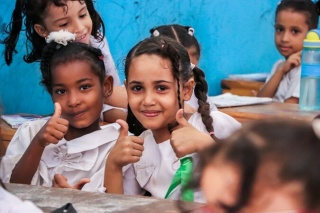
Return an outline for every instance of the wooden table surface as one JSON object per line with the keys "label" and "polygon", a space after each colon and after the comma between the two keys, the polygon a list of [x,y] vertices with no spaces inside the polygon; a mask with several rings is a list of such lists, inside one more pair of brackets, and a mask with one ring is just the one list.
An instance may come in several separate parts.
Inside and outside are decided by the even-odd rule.
{"label": "wooden table surface", "polygon": [[223,108],[219,108],[220,111],[225,113],[233,117],[242,123],[252,120],[256,120],[270,118],[289,118],[308,121],[312,121],[316,115],[320,114],[320,111],[304,111],[300,110],[298,104],[289,104],[283,103],[271,102],[271,103],[255,105],[245,106],[233,107]]}
{"label": "wooden table surface", "polygon": [[16,129],[11,128],[5,121],[1,119],[0,122],[0,157],[4,155],[5,153],[5,151],[8,145],[16,131]]}
{"label": "wooden table surface", "polygon": [[[7,190],[22,199],[31,201],[45,212],[50,212],[70,202],[78,213],[85,212],[93,212],[97,213],[102,212],[117,212],[148,213],[152,212],[159,213],[176,213],[180,212],[175,201],[139,196],[116,195],[112,194],[92,192],[88,192],[71,189],[63,189],[48,187],[34,186],[18,184],[5,184]],[[205,205],[203,203],[182,203],[184,208],[189,211],[199,209]]]}

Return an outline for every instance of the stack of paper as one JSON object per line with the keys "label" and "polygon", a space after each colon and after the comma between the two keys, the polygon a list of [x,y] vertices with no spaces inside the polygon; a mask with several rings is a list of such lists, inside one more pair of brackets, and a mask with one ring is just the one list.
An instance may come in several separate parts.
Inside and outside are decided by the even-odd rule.
{"label": "stack of paper", "polygon": [[259,104],[272,102],[272,98],[266,98],[246,96],[242,96],[234,95],[230,93],[226,93],[221,95],[215,96],[211,96],[209,97],[212,102],[218,107],[227,107],[242,106],[246,105]]}
{"label": "stack of paper", "polygon": [[24,122],[29,121],[40,119],[47,119],[50,117],[45,117],[37,115],[24,115],[15,114],[11,115],[1,115],[1,118],[8,123],[11,127],[12,128],[17,128],[23,124]]}

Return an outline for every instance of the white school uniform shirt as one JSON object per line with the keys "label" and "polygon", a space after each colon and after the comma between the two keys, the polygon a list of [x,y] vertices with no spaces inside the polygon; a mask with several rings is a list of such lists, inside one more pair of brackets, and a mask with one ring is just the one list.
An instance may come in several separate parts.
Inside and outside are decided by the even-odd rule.
{"label": "white school uniform shirt", "polygon": [[[106,158],[117,139],[119,135],[118,130],[119,126],[115,124],[103,126],[103,129],[95,131],[78,138],[68,141],[64,139],[60,140],[57,144],[50,144],[45,148],[40,161],[39,166],[31,182],[31,185],[52,186],[52,182],[55,174],[62,174],[67,178],[70,185],[74,185],[83,178],[90,178],[90,183],[85,184],[82,190],[87,191],[97,191],[104,192],[105,188],[103,187]],[[22,156],[25,151],[34,137],[48,120],[37,120],[24,123],[17,131],[10,143],[4,157],[2,158],[0,168],[0,178],[5,182],[9,182],[13,170],[16,164]]]}
{"label": "white school uniform shirt", "polygon": [[[273,100],[279,102],[283,102],[287,99],[291,97],[294,97],[299,98],[300,94],[300,87],[301,69],[301,65],[299,66],[294,68],[285,74],[282,79],[273,98]],[[280,65],[286,61],[282,59],[275,63],[273,67],[270,75],[267,79],[266,81],[267,83],[274,74]]]}
{"label": "white school uniform shirt", "polygon": [[[144,138],[144,150],[139,162],[133,164],[124,174],[124,193],[132,195],[143,194],[145,190],[149,191],[153,197],[164,198],[176,172],[180,166],[180,161],[176,156],[170,144],[170,140],[157,144],[150,130],[146,130],[139,136]],[[210,115],[212,116],[215,136],[220,139],[226,138],[236,130],[241,128],[241,124],[233,118],[219,111],[211,111]],[[201,119],[201,115],[198,113],[194,113],[188,121],[191,124],[200,131],[208,133]],[[178,187],[170,194],[169,199],[177,200],[180,199],[181,193],[181,187]],[[199,202],[205,202],[203,195],[200,191],[194,191],[194,201]],[[197,153],[193,153],[189,155],[193,160],[193,170],[197,167],[199,157]]]}
{"label": "white school uniform shirt", "polygon": [[43,211],[34,205],[32,202],[28,201],[23,201],[17,197],[7,191],[1,187],[0,188],[0,204],[1,208],[0,209],[0,213],[12,213],[16,212],[33,213],[42,213]]}
{"label": "white school uniform shirt", "polygon": [[100,43],[98,40],[97,40],[92,36],[90,36],[90,45],[101,50],[103,55],[104,55],[104,60],[103,58],[106,71],[105,69],[107,75],[111,75],[113,77],[113,81],[114,85],[121,85],[120,79],[114,62],[110,52],[109,46],[105,35],[104,38]]}

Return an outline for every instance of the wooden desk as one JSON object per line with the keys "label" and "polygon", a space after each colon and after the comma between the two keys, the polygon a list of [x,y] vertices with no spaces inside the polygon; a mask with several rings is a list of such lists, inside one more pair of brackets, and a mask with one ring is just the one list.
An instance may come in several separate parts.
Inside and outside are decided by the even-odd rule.
{"label": "wooden desk", "polygon": [[253,96],[255,92],[256,94],[264,84],[264,82],[253,81],[239,80],[227,79],[223,79],[221,82],[222,93],[226,93],[228,92],[236,95],[245,96]]}
{"label": "wooden desk", "polygon": [[[85,212],[132,212],[130,213],[168,212],[173,213],[180,212],[175,201],[147,197],[106,194],[90,192],[86,192],[78,190],[68,189],[63,189],[48,187],[34,186],[18,184],[5,184],[7,190],[24,200],[29,200],[31,201],[45,212],[50,212],[61,207],[67,203],[71,203],[78,213]],[[188,211],[199,209],[204,206],[204,204],[196,203],[182,203],[183,207]]]}
{"label": "wooden desk", "polygon": [[5,121],[1,119],[0,122],[0,153],[0,157],[4,155],[5,153],[5,151],[8,145],[16,131],[16,129],[11,128]]}
{"label": "wooden desk", "polygon": [[252,120],[256,120],[270,118],[289,118],[308,121],[312,121],[316,115],[320,114],[320,111],[300,111],[298,104],[291,104],[272,102],[272,103],[256,105],[244,106],[237,107],[221,108],[219,110],[233,117],[237,120],[242,123]]}

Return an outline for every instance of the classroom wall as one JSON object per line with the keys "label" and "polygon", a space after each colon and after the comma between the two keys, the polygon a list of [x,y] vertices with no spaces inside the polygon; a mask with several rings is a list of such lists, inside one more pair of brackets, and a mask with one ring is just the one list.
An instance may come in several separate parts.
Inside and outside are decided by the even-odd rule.
{"label": "classroom wall", "polygon": [[[209,84],[209,95],[217,95],[221,93],[220,83],[221,79],[225,78],[230,74],[262,72],[269,72],[274,62],[280,57],[274,45],[273,36],[274,13],[278,0],[247,0],[243,1],[229,0],[161,0],[157,1],[149,0],[96,0],[95,5],[105,21],[106,29],[106,35],[108,39],[111,51],[119,71],[122,80],[124,79],[123,68],[123,61],[130,48],[143,38],[150,36],[149,31],[152,27],[165,24],[177,23],[194,27],[196,36],[202,47],[201,59],[199,66],[205,71],[207,80]],[[39,83],[40,77],[39,63],[27,64],[22,60],[25,53],[24,35],[22,34],[17,48],[18,52],[11,66],[6,65],[2,56],[0,60],[0,95],[4,109],[4,113],[26,113],[47,114],[52,112],[53,106],[49,95]],[[5,24],[9,22],[14,5],[11,0],[2,0],[2,12],[0,16],[0,26],[3,31]],[[0,45],[0,51],[3,52],[3,45]]]}

